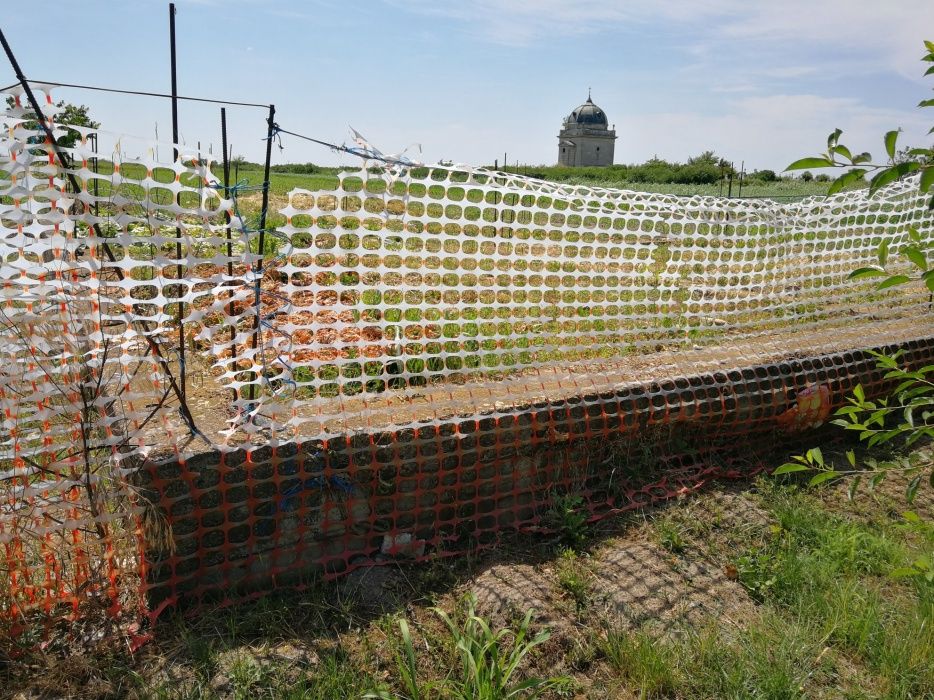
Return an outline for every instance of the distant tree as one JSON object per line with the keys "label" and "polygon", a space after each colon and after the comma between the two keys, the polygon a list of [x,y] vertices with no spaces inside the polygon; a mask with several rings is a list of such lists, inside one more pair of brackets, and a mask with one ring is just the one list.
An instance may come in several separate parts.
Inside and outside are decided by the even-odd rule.
{"label": "distant tree", "polygon": [[700,154],[700,155],[688,158],[687,163],[689,165],[712,165],[719,168],[722,161],[712,150],[706,150]]}
{"label": "distant tree", "polygon": [[779,179],[773,170],[766,169],[764,170],[757,170],[752,172],[749,177],[764,182],[773,182]]}
{"label": "distant tree", "polygon": [[910,147],[905,147],[897,151],[893,159],[895,164],[902,164],[916,161],[922,164],[929,165],[934,164],[934,155],[931,154],[931,148],[926,154],[920,150]]}
{"label": "distant tree", "polygon": [[[84,105],[76,105],[60,100],[55,106],[61,109],[55,118],[56,125],[77,126],[95,129],[100,127],[100,124],[89,117],[89,108]],[[80,140],[80,134],[73,130],[67,130],[65,134],[58,137],[56,141],[58,145],[67,148],[73,148]],[[26,121],[27,128],[34,129],[38,127],[38,121]],[[10,108],[16,103],[12,97],[7,97],[7,104]]]}
{"label": "distant tree", "polygon": [[809,171],[805,171],[800,175],[800,179],[806,182],[810,182],[814,179],[814,175]]}
{"label": "distant tree", "polygon": [[814,177],[815,182],[831,182],[831,177],[825,173],[821,173]]}

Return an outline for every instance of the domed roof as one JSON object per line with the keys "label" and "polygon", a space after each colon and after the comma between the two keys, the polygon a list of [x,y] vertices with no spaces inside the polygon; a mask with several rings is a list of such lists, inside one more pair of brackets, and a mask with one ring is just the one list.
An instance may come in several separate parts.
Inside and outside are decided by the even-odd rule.
{"label": "domed roof", "polygon": [[578,107],[570,114],[566,120],[567,123],[572,124],[608,127],[608,121],[605,112],[598,106],[592,102],[589,94],[587,101]]}

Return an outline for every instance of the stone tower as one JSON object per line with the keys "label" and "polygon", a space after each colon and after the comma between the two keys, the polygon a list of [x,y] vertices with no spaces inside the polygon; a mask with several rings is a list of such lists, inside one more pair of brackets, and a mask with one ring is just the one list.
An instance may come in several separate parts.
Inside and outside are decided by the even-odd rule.
{"label": "stone tower", "polygon": [[614,152],[616,136],[615,129],[609,129],[607,117],[602,109],[593,103],[589,93],[587,101],[575,109],[564,121],[558,136],[559,143],[558,164],[571,167],[600,166],[612,165],[614,161]]}

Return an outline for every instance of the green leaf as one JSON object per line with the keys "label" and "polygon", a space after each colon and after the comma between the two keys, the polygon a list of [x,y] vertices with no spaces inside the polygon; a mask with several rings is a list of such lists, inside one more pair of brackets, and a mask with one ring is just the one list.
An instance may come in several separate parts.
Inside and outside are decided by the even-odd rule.
{"label": "green leaf", "polygon": [[873,352],[873,356],[877,358],[877,363],[880,368],[891,368],[896,369],[898,368],[897,357]]}
{"label": "green leaf", "polygon": [[934,292],[934,276],[930,276],[924,280],[926,286],[933,294]]}
{"label": "green leaf", "polygon": [[880,244],[878,248],[877,253],[878,258],[880,267],[884,268],[888,259],[889,241],[888,239],[884,239]]}
{"label": "green leaf", "polygon": [[861,475],[856,475],[852,480],[848,489],[848,500],[852,501],[854,499],[861,481]]}
{"label": "green leaf", "polygon": [[908,227],[908,235],[914,242],[919,243],[922,241],[922,237],[918,229],[913,226]]}
{"label": "green leaf", "polygon": [[841,475],[839,471],[833,470],[825,471],[819,473],[810,479],[808,486],[815,486],[837,477]]}
{"label": "green leaf", "polygon": [[934,184],[934,166],[926,166],[923,171],[920,178],[919,189],[922,194],[927,192]]}
{"label": "green leaf", "polygon": [[870,277],[882,276],[886,274],[885,270],[873,267],[864,267],[853,271],[848,275],[848,279],[854,280],[863,279]]}
{"label": "green leaf", "polygon": [[799,159],[786,167],[785,171],[793,170],[817,168],[832,167],[833,163],[827,158],[822,156],[823,157],[811,157]]}
{"label": "green leaf", "polygon": [[928,268],[926,261],[926,255],[918,249],[912,246],[903,249],[902,252],[909,260],[922,270],[926,272]]}
{"label": "green leaf", "polygon": [[815,447],[808,450],[805,456],[809,463],[816,464],[820,466],[824,466],[824,460],[821,449],[819,447]]}
{"label": "green leaf", "polygon": [[918,107],[929,107],[934,106],[934,99],[929,99],[919,102]]}
{"label": "green leaf", "polygon": [[871,154],[868,152],[864,152],[855,156],[851,162],[855,165],[871,162],[872,158]]}
{"label": "green leaf", "polygon": [[907,521],[914,524],[920,524],[921,520],[919,516],[913,511],[906,511],[902,513],[902,517]]}
{"label": "green leaf", "polygon": [[848,450],[846,453],[846,457],[851,467],[855,467],[856,463],[855,452],[852,450]]}
{"label": "green leaf", "polygon": [[881,290],[909,282],[910,278],[905,275],[895,275],[883,281],[877,285],[877,289]]}
{"label": "green leaf", "polygon": [[774,470],[772,474],[775,476],[796,472],[805,471],[809,471],[810,467],[804,464],[796,463],[785,463]]}
{"label": "green leaf", "polygon": [[887,132],[884,137],[885,147],[890,159],[894,159],[896,151],[896,143],[900,129]]}
{"label": "green leaf", "polygon": [[882,170],[870,180],[869,194],[871,195],[879,189],[897,180],[899,176],[893,166]]}
{"label": "green leaf", "polygon": [[889,576],[893,578],[903,578],[917,576],[920,572],[912,567],[901,567],[895,569],[889,573]]}
{"label": "green leaf", "polygon": [[931,66],[926,70],[924,74],[925,76],[929,75],[934,74],[934,66]]}
{"label": "green leaf", "polygon": [[837,128],[828,136],[827,142],[828,150],[832,151],[837,144],[839,140],[840,135],[843,133],[841,129]]}
{"label": "green leaf", "polygon": [[838,154],[843,156],[852,162],[853,158],[851,153],[847,147],[843,145],[837,145],[830,149],[833,153]]}
{"label": "green leaf", "polygon": [[912,504],[916,496],[919,484],[921,479],[921,475],[917,475],[910,481],[906,489],[906,499],[909,504]]}
{"label": "green leaf", "polygon": [[865,169],[855,168],[845,173],[834,180],[828,188],[827,195],[829,196],[841,191],[847,186],[862,179],[866,172]]}

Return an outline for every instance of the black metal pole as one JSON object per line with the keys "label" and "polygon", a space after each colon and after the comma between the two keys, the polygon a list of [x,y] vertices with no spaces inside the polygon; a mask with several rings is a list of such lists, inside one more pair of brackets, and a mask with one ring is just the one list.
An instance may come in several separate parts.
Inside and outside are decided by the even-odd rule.
{"label": "black metal pole", "polygon": [[[275,131],[275,105],[270,104],[267,122],[267,130],[263,188],[259,226],[258,249],[258,259],[254,270],[255,278],[255,293],[254,302],[256,311],[251,346],[253,351],[257,350],[260,330],[261,278],[263,273],[265,232],[270,188],[270,177],[272,144]],[[259,388],[257,384],[251,392],[251,399],[257,398]],[[255,371],[251,375],[251,383],[257,378]]]}
{"label": "black metal pole", "polygon": [[[59,146],[26,78],[23,73],[1,28],[0,30],[0,41],[17,78],[23,89],[40,125],[45,133],[46,137],[54,151],[59,162],[63,167],[66,162],[64,154]],[[180,390],[157,343],[149,335],[150,327],[147,321],[139,320],[138,325],[144,330],[142,334],[150,350],[158,360],[164,371],[172,389],[179,400],[181,413],[191,429],[196,430],[195,423],[185,400],[184,395]],[[75,191],[80,192],[80,186],[73,173],[66,170],[65,174]],[[103,241],[103,248],[108,259],[112,263],[116,263],[116,257],[107,242]],[[92,226],[98,239],[104,240],[97,221]],[[120,266],[114,266],[114,270],[119,280],[123,280],[125,276]]]}
{"label": "black metal pole", "polygon": [[[176,42],[175,19],[176,9],[174,3],[169,3],[170,57],[171,83],[171,102],[173,137],[173,146],[177,144],[179,139],[178,134],[178,101],[177,78]],[[174,157],[178,159],[178,152],[177,148],[173,148]]]}
{"label": "black metal pole", "polygon": [[[230,169],[227,142],[226,108],[221,108],[221,123],[223,158],[223,179],[225,198],[229,198],[229,191],[230,185],[229,181]],[[233,278],[233,255],[231,235],[231,217],[229,209],[225,213],[225,227],[227,243],[226,248],[228,260],[227,265],[228,278]],[[232,325],[230,330],[231,350],[231,359],[235,371],[237,362],[236,345],[236,326]],[[232,319],[234,314],[232,300],[228,305],[228,317]],[[232,392],[234,402],[238,397],[238,390],[233,387]],[[234,292],[231,291],[231,299]]]}
{"label": "black metal pole", "polygon": [[[181,262],[183,251],[181,239],[182,231],[180,226],[176,226],[176,256],[177,260],[176,271],[176,292],[178,296],[177,307],[177,318],[179,337],[178,349],[180,369],[180,387],[183,397],[186,393],[186,379],[185,336],[184,324],[185,306],[182,298],[185,288],[180,282],[185,271]],[[173,159],[177,162],[179,158],[179,152],[177,146],[179,141],[178,118],[178,100],[175,21],[176,8],[174,3],[169,3],[170,58],[171,84],[171,100],[173,143]],[[180,198],[180,193],[175,199],[177,204]]]}
{"label": "black metal pole", "polygon": [[[93,164],[93,171],[96,176],[99,172],[98,143],[98,136],[96,133],[91,135],[94,156],[92,160]],[[99,218],[99,208],[98,199],[99,191],[98,186],[99,178],[95,177],[93,181],[93,188],[94,202],[93,209],[95,219]]]}

